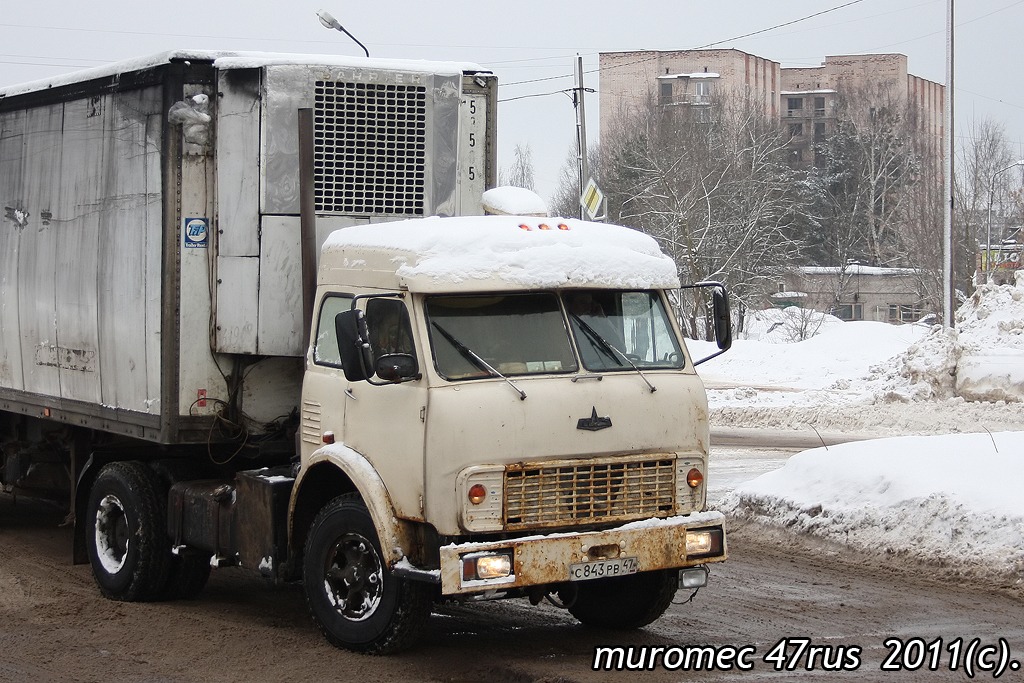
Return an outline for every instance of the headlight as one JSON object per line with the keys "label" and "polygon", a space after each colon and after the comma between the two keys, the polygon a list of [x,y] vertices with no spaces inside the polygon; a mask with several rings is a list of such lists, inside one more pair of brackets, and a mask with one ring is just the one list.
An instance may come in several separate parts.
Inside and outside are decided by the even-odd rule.
{"label": "headlight", "polygon": [[689,558],[697,556],[717,556],[722,554],[723,550],[723,534],[720,528],[690,530],[686,531],[685,545],[686,557]]}
{"label": "headlight", "polygon": [[480,553],[472,553],[462,557],[462,576],[463,582],[476,581],[489,581],[513,578],[513,568],[512,549],[494,552]]}

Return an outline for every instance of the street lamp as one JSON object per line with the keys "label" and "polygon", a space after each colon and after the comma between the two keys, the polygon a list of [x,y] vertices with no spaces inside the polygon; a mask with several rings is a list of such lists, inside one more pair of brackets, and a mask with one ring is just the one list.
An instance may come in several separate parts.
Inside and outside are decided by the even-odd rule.
{"label": "street lamp", "polygon": [[341,25],[339,21],[330,14],[324,10],[318,10],[317,16],[324,27],[342,32],[360,46],[364,51],[367,58],[369,58],[369,52],[365,45],[357,39],[347,30]]}
{"label": "street lamp", "polygon": [[994,193],[994,186],[997,176],[1013,168],[1020,166],[1024,166],[1024,160],[1018,160],[1010,165],[997,171],[992,175],[990,180],[987,225],[986,250],[985,266],[986,282],[991,282],[992,259],[991,244],[992,220],[992,213]]}

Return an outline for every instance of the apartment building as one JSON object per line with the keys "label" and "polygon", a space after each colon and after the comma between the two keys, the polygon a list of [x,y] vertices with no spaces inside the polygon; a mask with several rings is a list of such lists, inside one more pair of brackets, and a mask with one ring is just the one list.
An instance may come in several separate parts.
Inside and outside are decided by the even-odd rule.
{"label": "apartment building", "polygon": [[778,116],[778,95],[781,85],[780,63],[733,49],[716,50],[607,52],[599,54],[599,73],[600,83],[599,114],[601,131],[609,130],[622,111],[642,106],[654,95],[665,106],[709,107],[716,94],[738,91],[746,93],[762,104],[771,115]]}
{"label": "apartment building", "polygon": [[781,68],[780,109],[782,120],[791,138],[790,145],[791,162],[799,166],[807,166],[815,162],[815,145],[823,141],[835,126],[835,111],[837,100],[842,95],[851,98],[883,92],[894,100],[913,104],[918,117],[917,124],[933,146],[935,162],[940,164],[944,103],[944,85],[908,73],[908,58],[901,54],[871,54],[863,55],[827,56],[821,66]]}
{"label": "apartment building", "polygon": [[843,94],[853,98],[859,93],[885,88],[894,98],[913,103],[919,116],[918,124],[934,142],[936,163],[940,163],[944,100],[944,85],[908,73],[908,58],[901,54],[884,54],[827,56],[818,67],[782,67],[779,63],[735,49],[608,52],[599,55],[600,99],[599,103],[601,131],[610,130],[623,109],[641,106],[653,95],[665,106],[710,107],[715,94],[744,94],[763,104],[766,114],[778,118],[790,136],[790,162],[799,167],[808,167],[815,162],[814,148],[834,129],[837,99]]}

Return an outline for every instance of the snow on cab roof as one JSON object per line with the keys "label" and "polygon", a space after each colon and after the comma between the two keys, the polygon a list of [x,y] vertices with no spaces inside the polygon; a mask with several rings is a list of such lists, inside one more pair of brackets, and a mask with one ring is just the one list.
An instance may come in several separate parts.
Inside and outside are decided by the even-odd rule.
{"label": "snow on cab roof", "polygon": [[517,216],[434,218],[355,226],[334,231],[322,246],[325,259],[337,256],[343,264],[368,259],[367,254],[387,252],[396,274],[412,291],[435,291],[497,287],[521,289],[567,287],[603,287],[623,289],[672,288],[680,286],[675,263],[661,252],[656,241],[646,234],[621,226],[570,219]]}
{"label": "snow on cab roof", "polygon": [[0,88],[0,98],[18,95],[100,78],[112,77],[124,73],[155,67],[177,61],[210,61],[219,69],[254,68],[277,65],[298,65],[307,64],[332,67],[394,70],[421,73],[458,74],[466,72],[489,72],[477,64],[458,62],[369,58],[333,55],[199,50],[186,50],[175,50],[113,62],[100,66],[68,73],[45,79]]}

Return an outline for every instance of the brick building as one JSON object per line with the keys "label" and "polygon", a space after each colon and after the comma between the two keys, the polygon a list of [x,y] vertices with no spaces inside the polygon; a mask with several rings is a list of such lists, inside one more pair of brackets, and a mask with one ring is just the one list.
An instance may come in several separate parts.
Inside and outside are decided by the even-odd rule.
{"label": "brick building", "polygon": [[807,266],[792,269],[780,278],[777,291],[770,296],[767,305],[777,307],[797,306],[829,313],[844,320],[866,320],[894,323],[914,322],[922,318],[926,312],[920,273],[911,268],[884,268],[852,264],[844,268]]}
{"label": "brick building", "polygon": [[653,93],[665,105],[709,106],[714,95],[741,89],[755,97],[772,116],[778,115],[778,93],[781,87],[780,63],[733,49],[715,50],[610,52],[599,54],[600,97],[599,102],[601,131],[609,130],[621,110],[642,106]]}
{"label": "brick building", "polygon": [[814,143],[824,140],[834,126],[836,100],[842,94],[854,95],[869,88],[887,87],[892,96],[915,104],[920,117],[919,124],[934,142],[937,165],[941,165],[941,143],[944,101],[944,85],[908,73],[907,56],[900,54],[828,56],[819,67],[782,68],[779,63],[735,49],[701,50],[609,52],[599,55],[600,87],[600,125],[602,131],[610,130],[622,110],[642,106],[652,94],[665,106],[710,107],[715,94],[739,93],[748,95],[762,103],[767,114],[778,119],[790,135],[790,161],[798,166],[810,166],[814,161]]}
{"label": "brick building", "polygon": [[790,144],[791,160],[798,165],[808,165],[814,162],[814,145],[824,140],[834,127],[836,100],[842,93],[854,98],[857,93],[884,88],[894,98],[914,105],[919,116],[918,124],[939,153],[934,163],[940,164],[944,105],[944,85],[908,73],[907,56],[900,54],[871,54],[869,55],[827,56],[820,67],[781,68],[780,112],[791,138]]}

